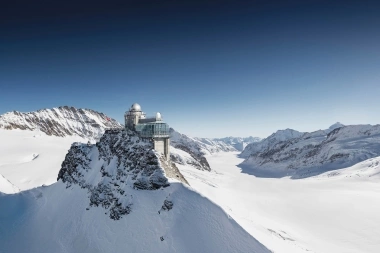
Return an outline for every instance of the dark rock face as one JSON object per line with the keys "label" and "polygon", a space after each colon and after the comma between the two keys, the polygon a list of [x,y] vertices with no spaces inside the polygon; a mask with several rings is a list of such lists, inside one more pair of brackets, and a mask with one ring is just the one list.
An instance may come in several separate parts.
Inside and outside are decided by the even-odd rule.
{"label": "dark rock face", "polygon": [[124,215],[128,214],[132,209],[132,195],[133,189],[138,190],[155,190],[169,185],[167,179],[164,174],[164,170],[160,166],[158,155],[153,150],[153,144],[138,137],[134,132],[127,130],[107,130],[100,140],[96,145],[91,145],[74,143],[68,153],[63,163],[57,179],[65,183],[67,188],[75,184],[88,190],[90,202],[89,207],[100,206],[109,210],[109,215],[111,219],[119,219]]}
{"label": "dark rock face", "polygon": [[107,129],[122,128],[122,126],[115,120],[108,117],[104,114],[88,109],[79,109],[72,107],[64,106],[58,108],[38,110],[39,111],[33,112],[23,113],[15,111],[0,115],[0,128],[11,130],[11,129],[32,130],[36,130],[38,129],[48,135],[63,137],[65,136],[76,135],[86,138],[91,138],[96,139]]}
{"label": "dark rock face", "polygon": [[162,205],[162,210],[164,210],[168,211],[172,209],[173,207],[173,202],[168,200],[165,200],[163,206]]}

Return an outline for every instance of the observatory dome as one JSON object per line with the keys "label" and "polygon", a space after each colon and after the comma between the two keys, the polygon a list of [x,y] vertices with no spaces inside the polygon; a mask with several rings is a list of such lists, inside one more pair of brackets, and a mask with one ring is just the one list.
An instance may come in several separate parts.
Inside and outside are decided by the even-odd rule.
{"label": "observatory dome", "polygon": [[130,112],[131,111],[141,111],[141,106],[139,104],[135,103],[131,106]]}
{"label": "observatory dome", "polygon": [[162,117],[160,113],[158,111],[156,114],[156,121],[161,121],[162,119]]}

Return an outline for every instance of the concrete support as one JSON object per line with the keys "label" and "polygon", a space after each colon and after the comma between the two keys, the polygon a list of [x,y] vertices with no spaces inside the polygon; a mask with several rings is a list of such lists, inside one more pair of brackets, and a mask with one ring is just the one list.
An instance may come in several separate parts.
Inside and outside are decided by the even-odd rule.
{"label": "concrete support", "polygon": [[170,148],[169,150],[170,144],[170,139],[168,138],[155,138],[153,139],[154,145],[154,149],[158,152],[164,155],[165,158],[168,162],[170,159]]}

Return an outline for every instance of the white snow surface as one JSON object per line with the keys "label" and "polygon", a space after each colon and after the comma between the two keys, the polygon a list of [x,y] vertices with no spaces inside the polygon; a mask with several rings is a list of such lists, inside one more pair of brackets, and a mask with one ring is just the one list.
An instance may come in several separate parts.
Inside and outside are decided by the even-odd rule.
{"label": "white snow surface", "polygon": [[0,174],[0,192],[8,194],[11,194],[19,192],[20,190],[10,182],[6,179]]}
{"label": "white snow surface", "polygon": [[[133,212],[116,221],[111,219],[105,214],[106,210],[101,207],[93,208],[86,210],[88,203],[86,191],[77,186],[67,189],[61,181],[50,186],[35,189],[15,195],[0,195],[0,253],[28,252],[32,253],[71,252],[171,252],[191,253],[196,252],[240,252],[269,253],[269,251],[245,231],[218,206],[180,183],[172,182],[170,186],[161,190],[151,191],[139,191],[131,189],[127,192],[134,195]],[[159,212],[164,201],[168,196],[174,203],[173,209]]]}
{"label": "white snow surface", "polygon": [[68,150],[73,142],[87,142],[87,140],[77,136],[68,136],[64,137],[48,136],[44,133],[37,130],[31,131],[15,129],[11,130],[6,130],[0,129],[0,174],[2,175],[14,185],[21,190],[25,190],[40,186],[44,184],[49,185],[57,181],[57,176]]}
{"label": "white snow surface", "polygon": [[380,183],[379,170],[380,157],[372,158],[350,167],[334,171],[338,173],[334,175],[327,173],[305,179],[293,180],[287,177],[283,178],[260,178],[242,172],[238,165],[244,160],[238,157],[238,152],[219,153],[206,156],[211,166],[211,172],[197,170],[187,165],[177,165],[181,172],[193,188],[219,205],[245,229],[253,236],[275,253],[378,253],[380,248],[380,196]]}
{"label": "white snow surface", "polygon": [[[211,252],[241,252],[270,253],[267,249],[243,229],[217,205],[175,180],[171,180],[168,187],[159,160],[159,155],[151,150],[152,144],[141,140],[131,132],[112,132],[106,133],[96,145],[73,144],[63,164],[59,176],[60,180],[54,184],[46,187],[41,187],[11,195],[0,195],[0,252],[48,252]],[[174,204],[170,210],[164,208],[166,200]],[[112,218],[115,213],[121,216]]]}

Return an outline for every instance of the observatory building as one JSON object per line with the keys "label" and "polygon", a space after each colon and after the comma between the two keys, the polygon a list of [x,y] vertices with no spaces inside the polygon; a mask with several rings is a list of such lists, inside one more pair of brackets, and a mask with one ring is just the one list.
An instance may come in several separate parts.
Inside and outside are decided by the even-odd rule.
{"label": "observatory building", "polygon": [[154,149],[158,152],[163,154],[167,161],[170,159],[170,153],[169,146],[170,144],[169,127],[162,119],[161,115],[158,111],[155,117],[146,117],[146,114],[142,110],[140,104],[134,103],[129,110],[125,114],[125,128],[132,130],[137,132],[140,137],[148,139],[152,141],[154,145]]}

